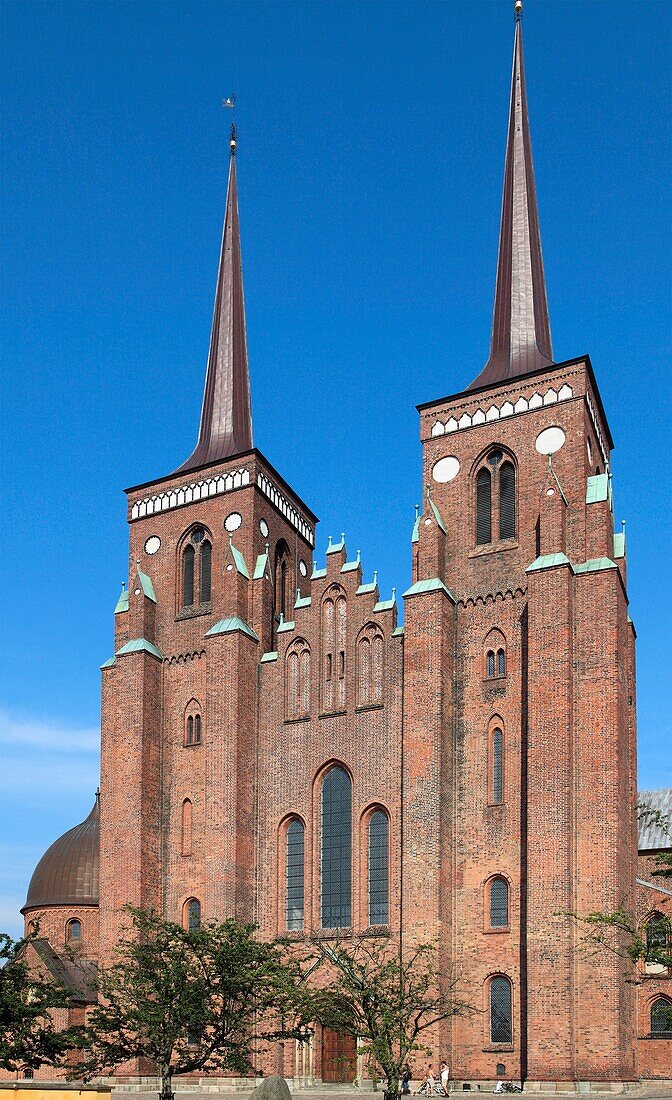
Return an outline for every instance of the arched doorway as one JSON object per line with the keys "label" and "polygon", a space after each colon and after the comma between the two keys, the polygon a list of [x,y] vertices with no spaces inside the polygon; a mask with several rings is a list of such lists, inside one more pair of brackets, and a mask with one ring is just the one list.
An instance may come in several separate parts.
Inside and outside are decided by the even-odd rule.
{"label": "arched doorway", "polygon": [[323,1082],[340,1083],[351,1083],[355,1080],[357,1067],[357,1044],[356,1037],[345,1033],[340,1033],[325,1027],[322,1032],[322,1070],[321,1077]]}

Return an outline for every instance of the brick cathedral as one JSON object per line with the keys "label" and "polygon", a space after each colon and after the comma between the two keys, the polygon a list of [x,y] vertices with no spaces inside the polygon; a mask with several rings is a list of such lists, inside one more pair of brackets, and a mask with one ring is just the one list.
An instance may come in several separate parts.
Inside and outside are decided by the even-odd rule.
{"label": "brick cathedral", "polygon": [[[85,1009],[95,961],[111,957],[129,902],[186,923],[230,916],[257,923],[263,936],[364,935],[439,943],[442,968],[466,979],[479,1012],[448,1021],[437,1034],[434,1057],[448,1060],[457,1087],[490,1087],[501,1075],[527,1082],[630,1082],[641,1076],[670,1076],[672,1043],[663,1008],[672,1002],[672,978],[658,967],[635,986],[619,956],[590,957],[580,951],[581,930],[561,913],[627,910],[652,923],[669,913],[672,894],[652,880],[649,857],[670,841],[653,825],[644,829],[638,868],[634,629],[627,612],[625,535],[614,533],[609,428],[589,356],[555,362],[552,350],[531,152],[520,17],[516,24],[492,338],[488,363],[466,389],[419,406],[423,504],[410,536],[411,572],[400,626],[396,599],[384,599],[342,541],[328,545],[325,563],[313,561],[316,515],[253,443],[234,135],[199,437],[194,453],[173,473],[127,490],[131,574],[115,608],[114,655],[102,667],[102,753],[100,795],[88,819],[51,845],[33,875],[24,912],[27,922],[42,913],[37,951],[45,965],[67,974]],[[296,1084],[356,1078],[355,1044],[318,1027],[311,1043],[284,1049],[281,1071]],[[648,803],[669,813],[671,792],[648,792]],[[78,965],[64,959],[60,944],[75,946]]]}

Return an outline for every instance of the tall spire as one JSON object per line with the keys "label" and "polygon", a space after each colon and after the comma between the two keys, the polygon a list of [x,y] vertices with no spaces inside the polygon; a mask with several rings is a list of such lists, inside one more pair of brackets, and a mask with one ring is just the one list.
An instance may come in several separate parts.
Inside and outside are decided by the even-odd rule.
{"label": "tall spire", "polygon": [[192,454],[175,473],[180,473],[248,451],[253,447],[250,392],[247,350],[236,174],[236,128],[232,124],[230,145],[231,153],[225,215],[218,272],[209,352],[198,442]]}
{"label": "tall spire", "polygon": [[490,356],[483,370],[471,385],[470,389],[503,381],[551,364],[553,360],[534,178],[524,70],[521,15],[522,3],[517,0],[509,123],[506,152],[498,261]]}

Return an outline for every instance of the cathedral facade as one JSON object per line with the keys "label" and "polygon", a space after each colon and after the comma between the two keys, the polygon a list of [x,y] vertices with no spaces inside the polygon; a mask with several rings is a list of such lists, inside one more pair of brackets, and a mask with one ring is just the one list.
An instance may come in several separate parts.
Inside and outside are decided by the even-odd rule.
{"label": "cathedral facade", "polygon": [[[262,936],[388,937],[401,943],[437,942],[443,971],[467,980],[477,1012],[449,1020],[437,1032],[435,1057],[448,1060],[454,1081],[476,1088],[506,1076],[540,1088],[544,1082],[631,1082],[641,1074],[667,1077],[672,1041],[654,1026],[670,996],[667,974],[656,973],[646,995],[635,987],[620,956],[589,957],[580,950],[581,930],[567,912],[669,912],[670,897],[637,870],[635,636],[628,614],[625,537],[614,531],[609,428],[589,356],[556,362],[552,351],[532,163],[520,20],[516,26],[491,353],[482,373],[465,389],[418,407],[424,500],[409,538],[410,582],[403,593],[403,627],[396,598],[384,598],[342,540],[328,545],[325,562],[314,561],[316,515],[253,443],[245,322],[234,136],[199,439],[193,454],[172,474],[127,490],[131,572],[115,609],[114,655],[102,667],[101,792],[88,820],[53,845],[34,873],[24,913],[56,951],[65,939],[78,946],[83,968],[112,957],[128,902],[187,924],[232,916],[258,924]],[[283,1051],[282,1073],[304,1081],[352,1080],[356,1053],[345,1037],[317,1030],[312,1045]],[[659,835],[647,853],[666,845]]]}

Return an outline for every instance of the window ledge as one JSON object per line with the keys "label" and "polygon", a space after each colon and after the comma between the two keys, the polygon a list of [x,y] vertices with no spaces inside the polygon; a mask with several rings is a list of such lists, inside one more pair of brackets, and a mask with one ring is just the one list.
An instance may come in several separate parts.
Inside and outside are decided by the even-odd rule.
{"label": "window ledge", "polygon": [[384,709],[384,705],[381,701],[380,703],[376,703],[360,704],[355,709],[355,713],[359,712]]}
{"label": "window ledge", "polygon": [[305,714],[299,716],[285,719],[285,724],[294,724],[301,723],[310,722],[311,718],[310,714]]}
{"label": "window ledge", "polygon": [[278,935],[275,940],[279,941],[302,942],[305,938],[305,930],[286,930]]}
{"label": "window ledge", "polygon": [[203,742],[182,743],[185,749],[196,749],[202,747]]}
{"label": "window ledge", "polygon": [[390,935],[389,925],[370,925],[363,929],[361,933],[362,936],[373,937],[385,937]]}
{"label": "window ledge", "polygon": [[490,676],[483,677],[483,681],[486,685],[491,684],[499,685],[503,681],[507,681],[507,674],[502,674],[504,675]]}
{"label": "window ledge", "polygon": [[510,924],[506,926],[496,927],[488,927],[483,929],[484,934],[490,934],[510,933],[511,929]]}
{"label": "window ledge", "polygon": [[326,711],[321,712],[318,716],[320,719],[324,718],[328,718],[338,716],[346,715],[347,711],[346,709],[338,709],[340,710]]}
{"label": "window ledge", "polygon": [[503,800],[499,802],[487,802],[487,809],[504,809],[505,803]]}
{"label": "window ledge", "polygon": [[514,1052],[515,1048],[513,1044],[509,1043],[503,1043],[499,1044],[495,1043],[482,1048],[483,1052]]}
{"label": "window ledge", "polygon": [[212,613],[212,605],[210,601],[197,607],[182,609],[175,617],[175,621],[178,621],[195,618],[208,615]]}
{"label": "window ledge", "polygon": [[475,548],[468,553],[468,558],[475,558],[519,548],[519,543],[517,539],[510,540],[503,540],[486,544]]}

